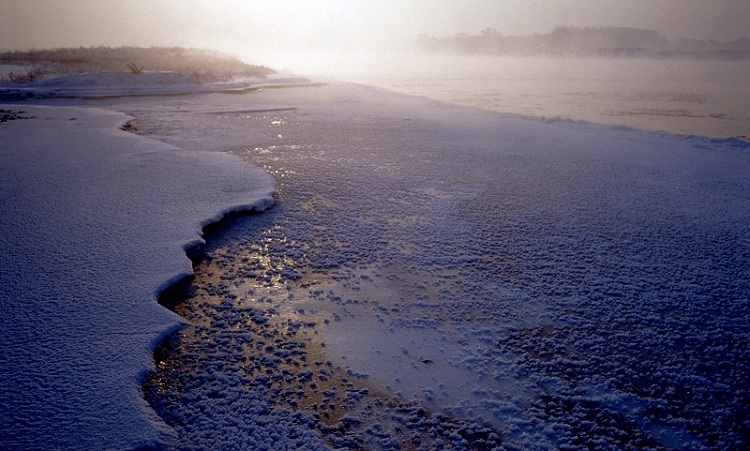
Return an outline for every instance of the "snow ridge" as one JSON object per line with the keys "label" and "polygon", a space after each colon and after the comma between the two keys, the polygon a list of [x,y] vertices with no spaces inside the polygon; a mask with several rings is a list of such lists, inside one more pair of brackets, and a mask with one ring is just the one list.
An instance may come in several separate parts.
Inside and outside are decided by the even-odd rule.
{"label": "snow ridge", "polygon": [[23,110],[30,119],[0,123],[0,231],[0,281],[0,344],[0,442],[8,449],[130,449],[163,444],[173,434],[141,398],[140,384],[152,368],[152,349],[185,321],[157,304],[156,297],[170,285],[193,274],[186,250],[202,242],[200,228],[232,212],[243,210],[264,210],[273,204],[274,181],[261,169],[246,164],[238,158],[216,152],[190,152],[117,129],[131,118],[123,114],[94,108],[3,105],[3,110]]}

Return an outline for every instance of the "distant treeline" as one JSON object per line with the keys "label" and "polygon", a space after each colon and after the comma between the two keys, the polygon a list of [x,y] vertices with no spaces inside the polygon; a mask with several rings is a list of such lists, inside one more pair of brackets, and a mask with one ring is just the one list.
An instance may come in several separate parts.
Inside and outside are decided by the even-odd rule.
{"label": "distant treeline", "polygon": [[423,34],[419,38],[419,43],[422,48],[431,51],[471,54],[572,56],[658,58],[713,59],[734,60],[750,58],[750,38],[742,38],[726,42],[711,40],[680,39],[673,41],[652,30],[624,27],[584,28],[572,27],[557,27],[551,33],[513,36],[503,36],[500,32],[489,28],[476,35],[462,33],[449,37],[439,38]]}
{"label": "distant treeline", "polygon": [[176,47],[112,47],[101,46],[95,47],[61,48],[42,50],[0,52],[0,63],[13,64],[17,63],[30,64],[40,73],[48,72],[63,73],[111,71],[129,71],[136,73],[147,71],[168,71],[197,74],[205,78],[227,78],[235,76],[264,76],[275,72],[271,69],[264,66],[246,64],[234,56],[210,50]]}

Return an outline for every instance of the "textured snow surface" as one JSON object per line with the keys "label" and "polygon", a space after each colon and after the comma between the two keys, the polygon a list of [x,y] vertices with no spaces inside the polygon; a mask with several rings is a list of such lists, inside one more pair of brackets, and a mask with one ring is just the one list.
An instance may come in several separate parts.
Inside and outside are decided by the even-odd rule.
{"label": "textured snow surface", "polygon": [[[118,106],[137,118],[141,133],[184,147],[228,149],[267,169],[278,181],[280,202],[273,211],[236,224],[229,236],[220,235],[199,267],[193,296],[177,310],[193,323],[170,340],[158,371],[145,387],[150,403],[178,430],[182,449],[251,447],[309,448],[443,449],[747,449],[749,442],[750,316],[750,152],[746,142],[671,135],[581,123],[537,121],[396,95],[362,86],[334,86],[259,92],[247,97],[205,96],[200,101],[134,102]],[[225,137],[212,145],[211,132]]]}
{"label": "textured snow surface", "polygon": [[95,108],[0,105],[0,109],[18,112],[11,121],[0,123],[0,378],[0,446],[4,449],[128,449],[164,441],[171,433],[143,401],[139,386],[151,367],[153,346],[169,331],[179,326],[181,319],[156,303],[157,294],[172,282],[193,273],[184,248],[201,242],[200,228],[233,210],[261,210],[271,206],[274,181],[263,171],[227,154],[187,151],[117,129],[131,118],[123,114]]}
{"label": "textured snow surface", "polygon": [[[25,110],[0,125],[2,208],[0,418],[3,445],[13,448],[126,448],[136,444],[171,444],[180,449],[747,449],[750,445],[750,153],[747,142],[672,135],[562,121],[539,121],[408,97],[353,84],[254,91],[245,96],[211,94],[153,99],[107,99],[93,103],[135,116],[137,132],[161,143],[116,130],[128,117],[95,109],[0,106],[4,110]],[[204,150],[230,151],[275,176],[280,194],[276,209],[232,222],[232,228],[214,234],[188,299],[175,309],[191,324],[162,340],[180,321],[154,303],[158,288],[191,270],[181,247],[196,240],[198,227],[234,207],[269,203],[271,181],[253,167]],[[140,397],[139,378],[147,401],[172,430],[161,428]],[[150,346],[158,342],[156,372],[148,376]]]}

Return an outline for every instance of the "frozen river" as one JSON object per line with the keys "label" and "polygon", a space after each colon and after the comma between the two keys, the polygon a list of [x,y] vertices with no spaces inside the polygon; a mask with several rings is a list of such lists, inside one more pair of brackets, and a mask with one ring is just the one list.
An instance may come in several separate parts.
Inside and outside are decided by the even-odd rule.
{"label": "frozen river", "polygon": [[177,432],[180,448],[328,447],[451,449],[664,449],[747,449],[750,363],[750,148],[741,141],[685,137],[580,123],[539,121],[393,94],[362,86],[329,85],[264,91],[242,96],[214,95],[153,101],[111,101],[109,106],[136,117],[139,133],[188,150],[229,151],[270,172],[278,180],[278,206],[263,215],[234,219],[211,239],[188,300],[176,309],[191,322],[158,353],[159,369],[145,385],[146,398]]}
{"label": "frozen river", "polygon": [[635,128],[720,137],[750,136],[750,61],[713,61],[613,58],[492,57],[488,56],[427,56],[421,55],[399,70],[384,71],[378,75],[352,76],[348,79],[403,92],[491,110],[545,118],[549,120],[579,120],[612,125],[625,125]]}

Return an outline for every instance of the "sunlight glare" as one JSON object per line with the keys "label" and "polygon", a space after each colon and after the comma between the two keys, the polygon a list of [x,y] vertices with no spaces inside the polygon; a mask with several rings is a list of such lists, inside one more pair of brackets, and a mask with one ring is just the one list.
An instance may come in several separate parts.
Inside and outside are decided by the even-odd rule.
{"label": "sunlight glare", "polygon": [[275,35],[268,38],[276,40],[281,39],[281,43],[288,45],[316,46],[331,39],[337,30],[345,27],[346,11],[352,7],[347,2],[336,0],[321,2],[314,2],[295,0],[290,0],[270,2],[255,2],[251,3],[241,0],[226,0],[221,3],[223,10],[231,14],[237,21],[257,24]]}

